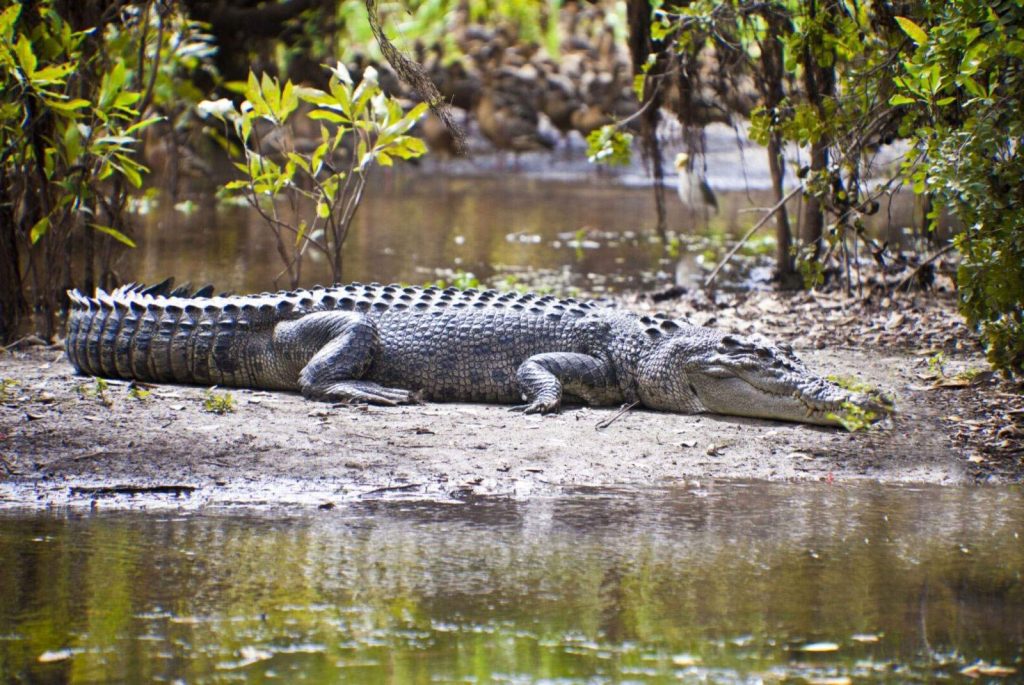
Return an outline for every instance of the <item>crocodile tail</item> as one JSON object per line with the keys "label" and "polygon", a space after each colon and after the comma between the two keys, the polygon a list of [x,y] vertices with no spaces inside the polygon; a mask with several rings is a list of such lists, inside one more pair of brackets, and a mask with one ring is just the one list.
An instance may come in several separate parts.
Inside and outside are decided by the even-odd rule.
{"label": "crocodile tail", "polygon": [[67,326],[66,351],[70,362],[82,374],[157,382],[173,381],[206,383],[210,381],[208,363],[216,334],[213,323],[218,317],[204,316],[205,308],[186,301],[181,304],[140,294],[125,288],[110,294],[98,289],[95,297],[87,297],[76,290],[68,292],[71,305]]}

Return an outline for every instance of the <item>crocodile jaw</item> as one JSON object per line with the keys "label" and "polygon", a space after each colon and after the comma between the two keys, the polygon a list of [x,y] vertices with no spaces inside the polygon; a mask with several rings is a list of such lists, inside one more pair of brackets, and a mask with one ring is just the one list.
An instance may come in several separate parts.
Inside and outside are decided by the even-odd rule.
{"label": "crocodile jaw", "polygon": [[786,344],[774,345],[756,336],[746,337],[703,332],[697,335],[679,336],[655,342],[639,369],[640,395],[647,407],[684,413],[707,412],[831,426],[843,425],[839,418],[849,413],[850,405],[874,414],[863,419],[881,418],[893,410],[885,400],[849,391],[809,371]]}
{"label": "crocodile jaw", "polygon": [[865,396],[849,392],[826,380],[810,376],[801,383],[761,383],[737,375],[726,377],[705,376],[694,380],[693,384],[704,410],[713,413],[721,413],[829,426],[842,425],[836,417],[847,411],[843,403],[850,403],[868,411],[877,411],[882,407]]}

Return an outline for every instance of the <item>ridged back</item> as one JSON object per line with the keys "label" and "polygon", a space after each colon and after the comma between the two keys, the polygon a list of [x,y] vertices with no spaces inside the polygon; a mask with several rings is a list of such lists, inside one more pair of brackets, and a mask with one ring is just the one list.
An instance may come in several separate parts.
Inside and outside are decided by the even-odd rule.
{"label": "ridged back", "polygon": [[372,317],[402,309],[421,313],[443,308],[470,313],[488,307],[535,315],[580,317],[598,308],[598,304],[535,294],[486,290],[407,286],[354,283],[350,285],[241,296],[187,297],[152,295],[138,286],[126,286],[109,293],[99,290],[90,299],[76,290],[68,292],[72,306],[68,321],[66,348],[69,361],[84,374],[159,382],[168,381],[231,385],[246,384],[246,362],[235,348],[241,337],[270,331],[275,323],[319,310],[361,311]]}

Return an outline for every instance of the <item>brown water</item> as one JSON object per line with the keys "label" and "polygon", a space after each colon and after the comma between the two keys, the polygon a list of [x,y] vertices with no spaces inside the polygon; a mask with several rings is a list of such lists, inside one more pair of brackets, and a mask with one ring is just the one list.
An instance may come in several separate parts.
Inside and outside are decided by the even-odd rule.
{"label": "brown water", "polygon": [[225,513],[150,514],[6,513],[0,515],[0,682],[108,682],[601,683],[605,682],[842,683],[967,682],[961,672],[988,673],[981,682],[1021,682],[1024,666],[1024,495],[1019,488],[922,488],[863,485],[729,483],[676,489],[588,490],[553,499],[485,499],[456,504],[386,501],[347,505],[328,511],[282,511],[272,515]]}
{"label": "brown water", "polygon": [[[761,217],[763,208],[773,204],[767,191],[738,189],[719,191],[719,213],[686,210],[670,188],[667,196],[669,233],[678,243],[666,253],[656,236],[653,194],[649,186],[624,183],[622,178],[591,172],[555,178],[509,173],[468,176],[437,173],[437,167],[417,169],[406,167],[375,174],[344,249],[344,281],[423,283],[442,279],[452,283],[454,272],[470,272],[487,285],[521,285],[565,291],[574,287],[589,292],[622,289],[655,289],[675,284],[692,285],[726,252],[726,239],[741,235]],[[218,289],[249,292],[288,287],[287,279],[275,280],[282,268],[271,234],[255,212],[245,207],[218,205],[212,195],[200,194],[178,209],[165,200],[139,219],[139,248],[124,255],[124,278],[152,284],[169,276],[198,285],[213,282]],[[331,275],[324,259],[308,258],[301,285],[331,282]],[[766,255],[760,263],[767,267],[772,250],[770,226],[750,245]],[[902,200],[886,213],[900,226],[910,222],[910,210]]]}

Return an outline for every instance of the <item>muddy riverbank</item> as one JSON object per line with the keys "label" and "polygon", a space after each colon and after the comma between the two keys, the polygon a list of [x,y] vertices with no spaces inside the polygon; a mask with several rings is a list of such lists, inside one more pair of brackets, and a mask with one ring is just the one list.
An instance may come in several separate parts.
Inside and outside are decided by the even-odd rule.
{"label": "muddy riverbank", "polygon": [[1021,480],[1020,395],[989,372],[971,334],[956,318],[950,298],[904,299],[875,303],[801,294],[785,298],[767,292],[717,297],[686,297],[654,304],[649,297],[623,298],[625,305],[640,311],[659,310],[742,333],[758,332],[791,342],[810,367],[824,374],[836,373],[875,385],[896,397],[899,413],[877,430],[856,432],[706,414],[693,417],[634,410],[599,428],[617,414],[615,409],[568,408],[555,416],[521,416],[502,407],[464,404],[431,404],[391,408],[343,406],[308,402],[296,394],[230,389],[234,411],[214,413],[205,388],[167,385],[147,387],[141,394],[126,383],[109,381],[104,389],[92,379],[76,376],[58,348],[28,347],[0,354],[0,378],[5,382],[0,412],[0,506],[199,506],[207,504],[297,504],[328,507],[347,500],[383,497],[455,499],[472,495],[528,496],[550,494],[581,485],[662,485],[719,479],[921,482],[952,484]]}

